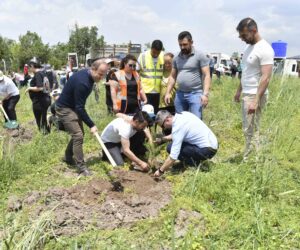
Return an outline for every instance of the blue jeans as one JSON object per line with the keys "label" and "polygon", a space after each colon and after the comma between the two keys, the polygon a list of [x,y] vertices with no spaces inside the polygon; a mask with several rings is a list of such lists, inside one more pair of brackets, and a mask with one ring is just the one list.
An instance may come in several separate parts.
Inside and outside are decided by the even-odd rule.
{"label": "blue jeans", "polygon": [[[208,147],[200,148],[194,145],[184,142],[183,141],[181,148],[180,153],[178,157],[179,160],[184,162],[185,164],[193,166],[198,166],[200,162],[205,160],[210,159],[216,154],[217,150]],[[169,143],[167,147],[167,152],[170,153],[171,151],[172,143]]]}
{"label": "blue jeans", "polygon": [[202,119],[202,105],[201,101],[202,91],[183,92],[179,90],[177,90],[175,100],[174,102],[175,106],[176,113],[180,113],[183,111],[188,111],[194,114],[201,119]]}

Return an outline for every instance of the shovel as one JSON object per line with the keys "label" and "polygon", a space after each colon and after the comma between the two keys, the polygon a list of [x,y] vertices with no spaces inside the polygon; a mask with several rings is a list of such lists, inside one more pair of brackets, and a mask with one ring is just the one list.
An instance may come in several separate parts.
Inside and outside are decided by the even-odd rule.
{"label": "shovel", "polygon": [[[111,173],[108,173],[108,176],[112,185],[112,189],[110,190],[117,192],[123,192],[124,190],[124,189],[123,185],[122,185],[120,180],[116,179],[115,178]],[[116,167],[117,165],[106,147],[98,133],[97,131],[95,134],[95,135],[97,139],[105,153],[110,162],[113,167]]]}
{"label": "shovel", "polygon": [[10,120],[7,115],[1,103],[0,106],[0,107],[7,121],[7,122],[4,123],[4,127],[8,129],[17,129],[19,126],[18,122],[14,120]]}
{"label": "shovel", "polygon": [[97,131],[95,134],[95,135],[101,147],[104,151],[112,166],[114,167],[118,166],[117,165],[109,152],[102,140]]}

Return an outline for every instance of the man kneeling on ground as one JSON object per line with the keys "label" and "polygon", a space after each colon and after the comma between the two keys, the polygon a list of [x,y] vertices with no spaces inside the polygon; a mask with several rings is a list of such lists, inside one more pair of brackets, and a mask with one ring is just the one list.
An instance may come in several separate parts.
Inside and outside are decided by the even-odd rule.
{"label": "man kneeling on ground", "polygon": [[114,160],[118,166],[123,166],[124,162],[122,155],[122,153],[126,156],[136,165],[143,171],[148,172],[149,168],[148,164],[140,159],[133,153],[134,149],[130,149],[130,138],[134,136],[138,131],[142,131],[151,123],[151,119],[147,113],[143,111],[138,111],[140,112],[135,113],[133,117],[129,117],[129,116],[125,118],[121,117],[115,119],[106,126],[101,135],[101,138],[111,155]]}
{"label": "man kneeling on ground", "polygon": [[172,129],[171,135],[163,137],[163,140],[168,141],[173,141],[167,147],[168,154],[170,154],[162,166],[155,172],[154,176],[159,177],[168,169],[173,165],[176,160],[179,160],[188,165],[197,166],[202,161],[212,158],[216,154],[218,146],[217,138],[211,130],[195,115],[189,112],[176,113],[175,116],[171,115],[167,110],[162,110],[157,113],[156,119],[156,123],[160,125],[164,129]]}

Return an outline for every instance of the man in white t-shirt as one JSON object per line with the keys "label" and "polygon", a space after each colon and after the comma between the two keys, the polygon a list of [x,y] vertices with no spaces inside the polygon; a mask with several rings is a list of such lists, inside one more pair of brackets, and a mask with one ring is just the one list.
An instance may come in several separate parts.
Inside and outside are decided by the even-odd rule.
{"label": "man in white t-shirt", "polygon": [[272,48],[259,34],[256,22],[251,18],[246,18],[241,20],[236,29],[239,33],[239,37],[248,45],[242,57],[242,64],[243,66],[241,82],[234,97],[235,101],[239,103],[241,94],[242,94],[243,133],[244,132],[246,143],[244,154],[245,159],[251,151],[253,143],[257,151],[259,144],[259,124],[262,110],[266,103],[268,91],[267,88],[271,78],[274,59],[274,52]]}
{"label": "man in white t-shirt", "polygon": [[101,138],[110,153],[116,164],[120,166],[124,164],[122,153],[126,156],[136,165],[143,171],[148,171],[149,169],[148,164],[140,159],[134,154],[130,148],[130,138],[134,136],[137,131],[142,131],[152,122],[151,119],[147,113],[143,111],[139,111],[132,117],[127,116],[118,118],[115,119],[106,126],[101,135]]}
{"label": "man in white t-shirt", "polygon": [[[12,120],[16,121],[17,119],[15,108],[20,98],[19,90],[18,89],[13,81],[8,77],[4,75],[2,71],[0,71],[0,105],[2,105],[9,119]],[[5,117],[5,121],[7,122],[7,120]]]}

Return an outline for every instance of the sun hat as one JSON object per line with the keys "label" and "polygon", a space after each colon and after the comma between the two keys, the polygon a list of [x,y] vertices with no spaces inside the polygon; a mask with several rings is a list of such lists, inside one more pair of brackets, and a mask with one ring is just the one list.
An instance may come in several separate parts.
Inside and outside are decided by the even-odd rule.
{"label": "sun hat", "polygon": [[150,117],[150,118],[154,120],[155,118],[154,107],[150,104],[146,104],[142,106],[142,111],[146,112]]}

